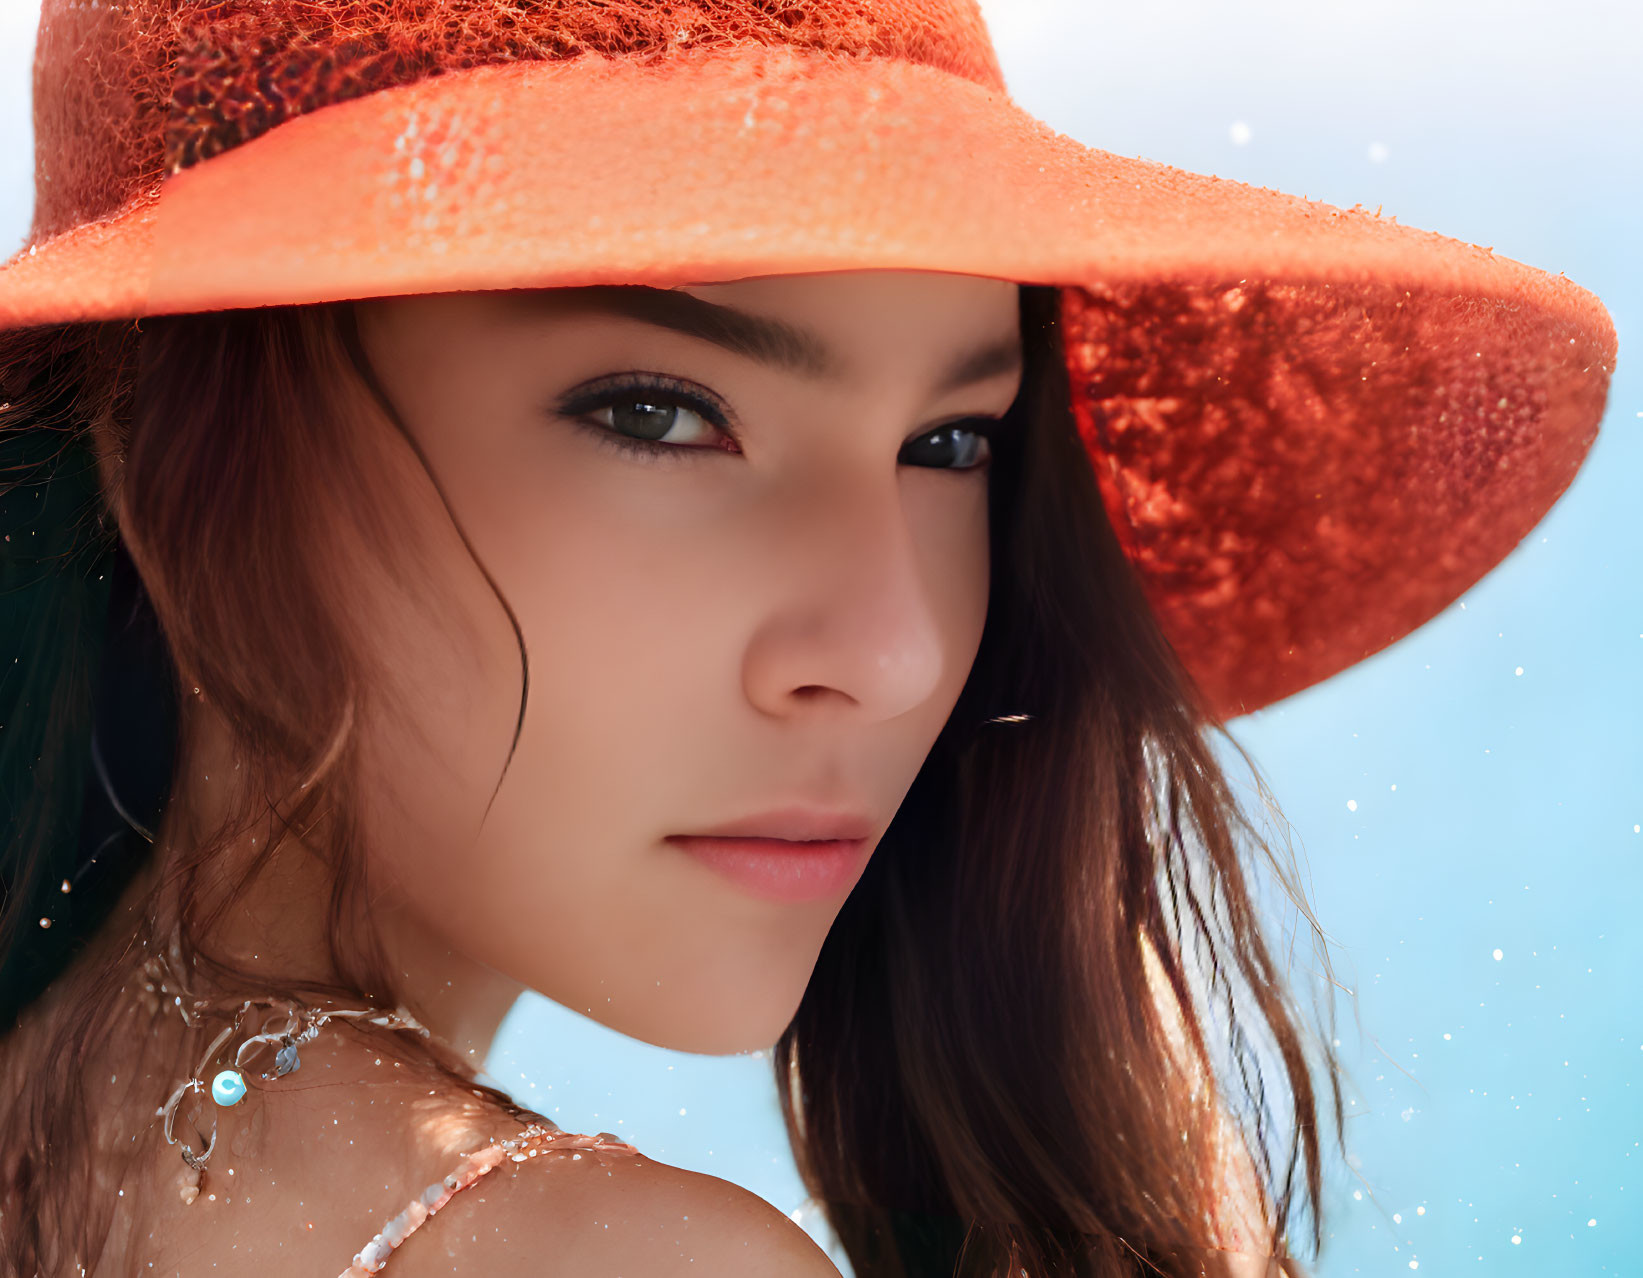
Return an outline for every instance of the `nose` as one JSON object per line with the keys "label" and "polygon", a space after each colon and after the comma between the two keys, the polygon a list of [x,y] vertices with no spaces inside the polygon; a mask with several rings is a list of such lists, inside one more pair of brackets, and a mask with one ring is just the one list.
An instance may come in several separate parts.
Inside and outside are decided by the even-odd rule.
{"label": "nose", "polygon": [[788,492],[772,500],[765,546],[775,601],[753,633],[744,655],[744,694],[761,712],[778,717],[822,713],[861,714],[875,720],[896,718],[925,702],[941,685],[945,655],[941,622],[928,585],[895,473],[867,483],[858,473],[853,481],[811,485],[805,494]]}

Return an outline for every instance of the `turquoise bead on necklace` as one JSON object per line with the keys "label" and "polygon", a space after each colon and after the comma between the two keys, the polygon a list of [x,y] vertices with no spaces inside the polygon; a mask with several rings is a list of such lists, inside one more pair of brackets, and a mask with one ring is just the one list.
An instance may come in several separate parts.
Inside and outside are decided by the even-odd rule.
{"label": "turquoise bead on necklace", "polygon": [[236,1104],[245,1096],[247,1089],[243,1078],[236,1070],[224,1069],[214,1077],[211,1087],[212,1098],[219,1106],[230,1107]]}

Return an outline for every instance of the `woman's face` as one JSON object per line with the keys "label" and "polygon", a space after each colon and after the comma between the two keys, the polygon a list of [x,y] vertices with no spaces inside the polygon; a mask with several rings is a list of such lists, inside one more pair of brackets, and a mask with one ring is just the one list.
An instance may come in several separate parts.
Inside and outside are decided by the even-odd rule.
{"label": "woman's face", "polygon": [[[393,678],[398,710],[367,722],[367,839],[387,874],[388,910],[446,946],[633,1037],[684,1050],[723,1053],[771,1044],[793,1015],[829,927],[916,776],[965,683],[982,634],[988,588],[988,441],[1021,382],[1017,287],[1002,281],[930,273],[865,272],[760,278],[710,286],[492,292],[378,299],[357,304],[364,347],[475,553],[514,612],[529,658],[529,695],[511,763],[523,675],[513,627],[419,467],[398,466],[427,568],[416,596],[362,588],[357,607]],[[782,840],[691,841],[724,832]]]}

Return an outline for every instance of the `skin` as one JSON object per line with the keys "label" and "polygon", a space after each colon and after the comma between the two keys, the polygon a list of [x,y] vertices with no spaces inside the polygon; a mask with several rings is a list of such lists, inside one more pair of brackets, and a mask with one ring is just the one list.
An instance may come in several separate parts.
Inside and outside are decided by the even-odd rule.
{"label": "skin", "polygon": [[[372,910],[410,1006],[436,1034],[477,1064],[516,994],[533,988],[628,1035],[681,1050],[722,1054],[770,1045],[790,1020],[848,889],[801,903],[763,900],[663,840],[795,804],[865,817],[877,844],[951,712],[980,644],[989,586],[986,466],[953,466],[929,433],[952,425],[974,459],[985,449],[972,432],[1007,412],[1020,384],[1017,288],[1008,282],[932,273],[864,272],[760,278],[675,291],[803,332],[825,360],[801,369],[555,293],[468,293],[377,299],[357,304],[362,342],[410,437],[387,436],[378,477],[422,565],[413,590],[361,570],[342,588],[390,683],[357,728],[366,765],[365,832],[379,893]],[[256,1213],[232,1211],[234,1193],[183,1208],[164,1194],[143,1249],[176,1273],[204,1272],[226,1249],[250,1262],[342,1265],[378,1224],[486,1129],[487,1116],[342,1033],[303,1052],[302,1087],[224,1113],[226,1148],[243,1152],[230,1186]],[[542,1176],[497,1176],[450,1208],[391,1263],[394,1272],[544,1272],[538,1239],[551,1235],[564,1272],[833,1272],[800,1229],[746,1191],[643,1158],[560,1159]],[[222,949],[270,973],[323,964],[324,881],[310,852],[288,838],[213,936]],[[668,375],[707,390],[730,419],[724,431],[688,410],[677,415],[664,456],[636,458],[599,443],[617,423],[609,406],[578,424],[557,410],[566,393],[592,379],[634,372]],[[163,836],[184,841],[226,807],[233,768],[225,730],[202,701],[186,708],[202,763],[175,797]],[[510,761],[523,677],[513,627],[458,531],[513,608],[530,660],[530,695]],[[176,1151],[162,1148],[157,1180],[175,1173]],[[976,375],[955,386],[947,375],[965,361]]]}
{"label": "skin", "polygon": [[[369,831],[394,884],[391,926],[409,976],[438,1003],[451,967],[441,949],[463,955],[470,985],[493,1007],[527,985],[630,1036],[686,1051],[722,1053],[769,1045],[789,1021],[846,892],[802,904],[761,901],[661,840],[791,804],[861,814],[882,835],[954,705],[979,645],[988,595],[987,469],[907,465],[904,447],[946,423],[1004,415],[1019,389],[1019,362],[959,388],[938,385],[957,357],[978,349],[1020,350],[1015,285],[971,277],[869,272],[750,280],[683,291],[812,333],[837,369],[797,372],[626,316],[591,313],[560,296],[439,295],[366,302],[359,312],[365,348],[477,553],[516,612],[531,660],[531,692],[517,749],[499,786],[519,705],[520,669],[512,628],[458,542],[444,537],[434,567],[471,626],[382,626],[386,665],[402,678],[403,721],[372,726],[366,740],[376,762]],[[695,382],[721,399],[740,447],[688,409],[674,424],[671,453],[637,460],[542,409],[591,379],[637,370]],[[407,493],[434,529],[449,528],[427,483]],[[514,901],[546,902],[552,920],[498,906]]]}

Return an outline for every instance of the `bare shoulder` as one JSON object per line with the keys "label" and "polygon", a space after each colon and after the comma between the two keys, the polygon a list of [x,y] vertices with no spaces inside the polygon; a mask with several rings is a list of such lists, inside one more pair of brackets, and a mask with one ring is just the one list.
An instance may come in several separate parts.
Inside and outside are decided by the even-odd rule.
{"label": "bare shoulder", "polygon": [[498,1278],[670,1278],[674,1276],[838,1278],[838,1271],[803,1229],[757,1195],[724,1180],[661,1163],[639,1154],[558,1150],[494,1174],[457,1197],[392,1255],[393,1278],[481,1274]]}

